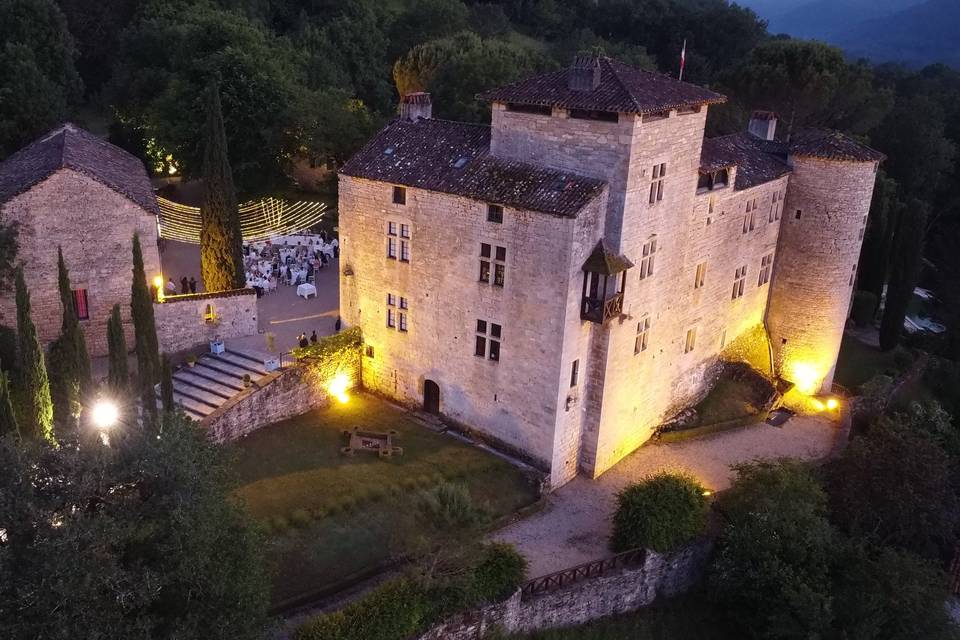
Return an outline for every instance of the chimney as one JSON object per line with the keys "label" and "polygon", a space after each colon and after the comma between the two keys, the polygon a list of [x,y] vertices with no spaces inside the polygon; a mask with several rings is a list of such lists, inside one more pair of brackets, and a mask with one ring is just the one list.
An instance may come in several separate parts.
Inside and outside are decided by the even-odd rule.
{"label": "chimney", "polygon": [[756,110],[752,113],[748,127],[748,132],[759,139],[771,141],[775,139],[776,130],[778,117],[776,113],[769,111]]}
{"label": "chimney", "polygon": [[576,57],[568,72],[568,88],[573,91],[579,91],[588,92],[597,89],[600,83],[601,71],[599,56],[581,55]]}
{"label": "chimney", "polygon": [[401,98],[400,109],[400,118],[405,120],[414,121],[421,119],[430,119],[432,116],[432,104],[430,94],[425,92],[414,92],[406,95]]}

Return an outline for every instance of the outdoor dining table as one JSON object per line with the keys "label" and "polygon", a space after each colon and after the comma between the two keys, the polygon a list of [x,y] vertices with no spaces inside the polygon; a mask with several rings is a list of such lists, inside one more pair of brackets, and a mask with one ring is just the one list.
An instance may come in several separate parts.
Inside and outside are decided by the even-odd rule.
{"label": "outdoor dining table", "polygon": [[297,296],[302,297],[307,300],[311,294],[316,297],[317,293],[316,289],[314,285],[308,283],[304,283],[297,286]]}

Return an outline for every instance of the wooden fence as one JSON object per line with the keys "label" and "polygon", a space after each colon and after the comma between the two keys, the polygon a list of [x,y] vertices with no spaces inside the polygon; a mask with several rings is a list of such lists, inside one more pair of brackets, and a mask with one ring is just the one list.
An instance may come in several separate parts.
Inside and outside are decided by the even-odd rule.
{"label": "wooden fence", "polygon": [[642,563],[646,558],[647,551],[643,549],[637,549],[618,554],[609,558],[592,561],[534,579],[525,584],[521,589],[524,596],[536,595],[553,591],[583,580],[600,576],[613,570],[628,566]]}

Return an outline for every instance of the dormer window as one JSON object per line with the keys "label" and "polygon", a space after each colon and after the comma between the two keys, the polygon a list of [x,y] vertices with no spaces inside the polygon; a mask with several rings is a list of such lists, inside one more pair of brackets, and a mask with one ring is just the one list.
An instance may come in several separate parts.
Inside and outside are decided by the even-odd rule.
{"label": "dormer window", "polygon": [[728,184],[728,169],[724,168],[719,170],[710,172],[703,172],[699,174],[697,189],[697,193],[704,193],[709,191],[726,187]]}
{"label": "dormer window", "polygon": [[394,204],[402,205],[406,205],[406,188],[398,186],[393,186],[392,200]]}
{"label": "dormer window", "polygon": [[602,324],[611,318],[622,315],[624,293],[627,270],[634,265],[624,256],[613,253],[601,239],[582,267],[584,274],[581,308],[581,319]]}
{"label": "dormer window", "polygon": [[507,103],[506,107],[507,111],[545,116],[552,116],[552,109],[550,106],[513,103]]}

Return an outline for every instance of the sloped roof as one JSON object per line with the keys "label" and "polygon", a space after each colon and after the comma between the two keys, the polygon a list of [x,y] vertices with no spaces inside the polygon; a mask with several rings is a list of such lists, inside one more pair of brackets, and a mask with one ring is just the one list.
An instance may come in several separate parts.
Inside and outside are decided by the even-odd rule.
{"label": "sloped roof", "polygon": [[760,139],[746,132],[742,132],[716,138],[705,139],[701,150],[700,171],[705,173],[736,166],[737,170],[734,188],[739,190],[748,188],[774,180],[790,172],[790,167],[786,164],[785,147],[779,143]]}
{"label": "sloped roof", "polygon": [[571,89],[569,83],[570,68],[540,75],[479,94],[481,100],[588,110],[645,114],[676,108],[725,102],[727,97],[699,86],[679,81],[663,74],[638,69],[607,57],[600,57],[600,78],[598,86],[591,91],[579,91]]}
{"label": "sloped roof", "polygon": [[606,183],[601,180],[526,163],[495,158],[489,154],[490,130],[488,126],[429,119],[409,120],[398,119],[387,125],[340,169],[340,174],[457,195],[482,201],[561,216],[574,216],[590,201],[601,193]]}
{"label": "sloped roof", "polygon": [[790,154],[799,157],[813,157],[830,160],[860,162],[878,162],[887,158],[884,154],[839,132],[819,129],[805,129],[795,133],[792,137],[790,145]]}
{"label": "sloped roof", "polygon": [[151,213],[160,213],[145,167],[139,159],[125,151],[70,123],[66,123],[0,162],[0,204],[28,190],[62,168],[68,168],[88,176],[121,194]]}
{"label": "sloped roof", "polygon": [[601,239],[583,265],[582,270],[586,272],[610,275],[620,273],[634,266],[632,262],[624,256],[616,253],[606,245],[606,243]]}

